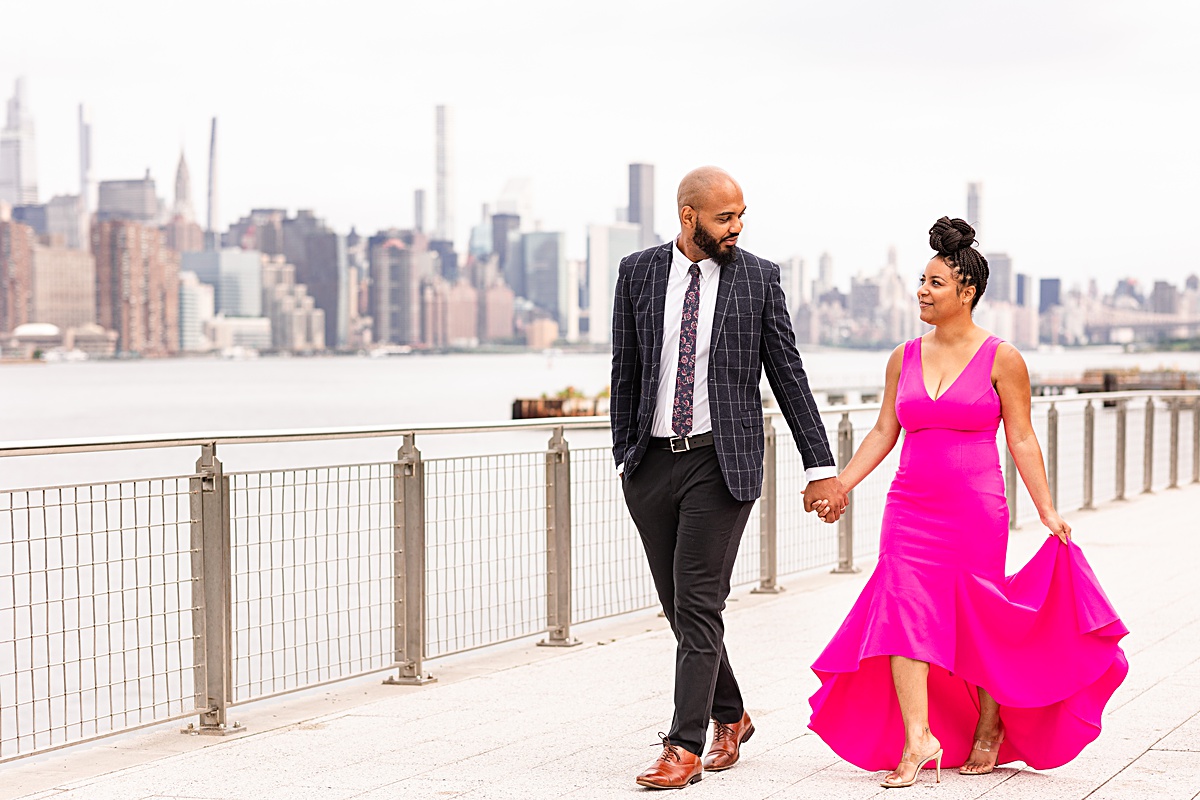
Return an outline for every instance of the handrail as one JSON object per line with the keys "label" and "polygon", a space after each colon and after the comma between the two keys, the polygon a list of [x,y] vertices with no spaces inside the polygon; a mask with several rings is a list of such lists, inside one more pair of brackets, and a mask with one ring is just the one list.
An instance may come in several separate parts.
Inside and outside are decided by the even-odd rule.
{"label": "handrail", "polygon": [[[350,427],[249,432],[182,433],[128,437],[102,437],[67,440],[40,440],[0,443],[0,457],[34,456],[121,450],[157,449],[209,445],[234,445],[306,442],[396,437],[412,434],[433,435],[454,435],[474,433],[526,431],[550,431],[556,428],[572,430],[606,429],[610,426],[609,416],[554,417],[496,422],[435,423],[400,426],[354,426]],[[1198,396],[1197,390],[1142,390],[1133,391],[1104,392],[1032,397],[1033,404],[1060,403],[1075,400],[1125,400],[1150,396],[1165,398]],[[823,413],[852,413],[878,410],[880,403],[869,403],[832,405],[820,408]],[[781,418],[783,412],[775,406],[763,409],[765,414]]]}

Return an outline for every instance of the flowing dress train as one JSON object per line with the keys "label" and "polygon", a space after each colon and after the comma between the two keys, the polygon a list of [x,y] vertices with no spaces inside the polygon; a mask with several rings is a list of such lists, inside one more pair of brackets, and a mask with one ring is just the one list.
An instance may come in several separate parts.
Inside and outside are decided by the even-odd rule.
{"label": "flowing dress train", "polygon": [[1000,703],[1005,736],[997,763],[1019,760],[1037,769],[1065,765],[1099,734],[1102,708],[1127,674],[1128,664],[1118,642],[1127,632],[1077,545],[1051,537],[1015,575],[1004,576],[1009,517],[997,443],[1001,405],[990,378],[999,338],[989,336],[962,373],[936,400],[928,396],[922,371],[920,337],[905,344],[895,410],[905,433],[898,468],[886,500],[877,566],[846,619],[812,667],[822,685],[811,698],[811,727],[842,758],[866,770],[894,769],[903,751],[904,729],[890,671],[889,655],[898,655],[929,662],[929,725],[944,747],[943,766],[959,766],[968,760],[979,711],[976,687],[982,686]]}

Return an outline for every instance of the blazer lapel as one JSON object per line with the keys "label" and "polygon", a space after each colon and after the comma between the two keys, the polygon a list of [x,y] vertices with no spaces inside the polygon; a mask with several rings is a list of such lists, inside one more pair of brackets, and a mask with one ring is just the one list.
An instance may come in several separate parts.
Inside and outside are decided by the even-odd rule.
{"label": "blazer lapel", "polygon": [[652,301],[650,322],[653,346],[651,352],[650,374],[652,382],[652,392],[657,393],[661,353],[663,344],[665,299],[673,255],[674,242],[672,241],[659,249],[654,258],[650,284]]}
{"label": "blazer lapel", "polygon": [[716,349],[733,293],[737,270],[741,268],[742,255],[740,249],[732,263],[720,268],[720,276],[710,343],[710,352]]}

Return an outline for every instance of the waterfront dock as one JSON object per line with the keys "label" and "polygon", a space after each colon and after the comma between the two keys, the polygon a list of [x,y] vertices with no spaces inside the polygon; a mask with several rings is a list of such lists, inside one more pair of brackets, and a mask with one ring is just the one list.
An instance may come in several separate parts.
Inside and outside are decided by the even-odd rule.
{"label": "waterfront dock", "polygon": [[[580,800],[644,795],[632,778],[658,754],[656,733],[670,725],[674,641],[664,622],[651,609],[573,627],[579,647],[539,648],[534,637],[425,662],[438,682],[421,686],[384,686],[375,675],[237,708],[230,714],[247,732],[222,737],[182,736],[177,723],[8,763],[0,768],[0,800],[137,800],[141,798],[371,800],[406,798],[569,798]],[[1123,642],[1132,670],[1108,706],[1101,737],[1068,766],[1043,772],[1008,765],[985,777],[962,777],[951,770],[936,787],[928,770],[912,796],[940,798],[1103,800],[1200,797],[1200,540],[1196,535],[1200,484],[1188,483],[1066,514],[1078,541],[1131,632]],[[751,594],[749,585],[733,590],[727,613],[727,644],[757,730],[738,765],[688,788],[684,797],[747,800],[854,799],[886,795],[876,774],[842,763],[806,725],[816,679],[808,669],[865,582],[873,564],[868,557],[857,574],[831,574],[825,569],[781,576],[782,594]],[[1046,535],[1037,522],[1023,521],[1010,542],[1010,568],[1031,555]]]}

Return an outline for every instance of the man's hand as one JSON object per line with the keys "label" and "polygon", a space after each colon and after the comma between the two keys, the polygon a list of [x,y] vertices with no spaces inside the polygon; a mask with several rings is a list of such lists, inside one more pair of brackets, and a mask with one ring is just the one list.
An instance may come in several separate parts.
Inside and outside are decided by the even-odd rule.
{"label": "man's hand", "polygon": [[847,494],[839,478],[834,477],[808,482],[804,492],[804,505],[805,511],[817,511],[822,520],[828,523],[836,522],[844,511],[848,501]]}

